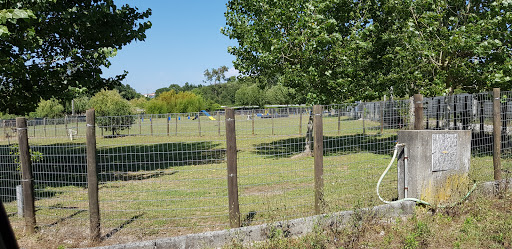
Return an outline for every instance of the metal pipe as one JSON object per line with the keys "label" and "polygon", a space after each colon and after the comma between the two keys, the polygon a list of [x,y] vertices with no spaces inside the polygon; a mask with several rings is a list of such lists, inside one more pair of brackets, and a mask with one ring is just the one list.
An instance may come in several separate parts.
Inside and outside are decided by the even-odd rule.
{"label": "metal pipe", "polygon": [[404,143],[403,145],[404,153],[404,197],[407,198],[408,198],[408,152],[407,145],[406,147]]}

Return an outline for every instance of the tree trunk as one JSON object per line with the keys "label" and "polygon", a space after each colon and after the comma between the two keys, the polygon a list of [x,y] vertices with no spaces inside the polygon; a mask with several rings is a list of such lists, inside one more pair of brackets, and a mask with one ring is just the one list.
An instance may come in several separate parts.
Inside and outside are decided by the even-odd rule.
{"label": "tree trunk", "polygon": [[292,159],[297,158],[309,156],[313,156],[313,152],[312,148],[313,142],[313,113],[311,110],[307,127],[307,131],[306,136],[304,151],[303,152],[292,157]]}
{"label": "tree trunk", "polygon": [[312,151],[313,137],[313,112],[311,112],[310,115],[307,128],[306,139],[305,144],[305,148],[303,152],[306,156],[310,156],[312,155]]}

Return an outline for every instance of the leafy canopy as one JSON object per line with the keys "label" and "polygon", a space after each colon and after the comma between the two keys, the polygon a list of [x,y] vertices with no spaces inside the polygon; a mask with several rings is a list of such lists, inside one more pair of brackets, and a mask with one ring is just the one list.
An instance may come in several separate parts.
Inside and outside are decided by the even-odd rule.
{"label": "leafy canopy", "polygon": [[243,75],[258,78],[268,86],[279,84],[295,89],[297,94],[306,96],[309,103],[327,103],[358,99],[377,99],[386,94],[404,96],[419,92],[429,96],[452,92],[456,89],[471,92],[487,90],[493,87],[509,88],[512,80],[512,43],[510,25],[512,21],[512,3],[507,0],[490,1],[472,0],[463,1],[457,0],[364,0],[360,1],[344,0],[295,0],[285,1],[263,0],[230,0],[227,5],[226,26],[220,31],[230,38],[238,41],[238,45],[227,49],[236,57],[234,65]]}
{"label": "leafy canopy", "polygon": [[150,16],[151,10],[140,12],[135,8],[126,5],[117,7],[112,0],[105,0],[83,1],[78,0],[58,1],[45,1],[19,0],[17,1],[2,1],[0,12],[0,97],[0,111],[15,114],[24,114],[35,109],[36,105],[41,98],[46,99],[54,98],[61,99],[68,95],[62,94],[73,88],[86,88],[89,92],[94,93],[105,87],[112,88],[116,85],[125,77],[127,73],[110,78],[101,77],[103,67],[110,67],[109,58],[116,55],[117,51],[134,40],[142,41],[146,38],[145,31],[151,27],[151,22],[141,22]]}

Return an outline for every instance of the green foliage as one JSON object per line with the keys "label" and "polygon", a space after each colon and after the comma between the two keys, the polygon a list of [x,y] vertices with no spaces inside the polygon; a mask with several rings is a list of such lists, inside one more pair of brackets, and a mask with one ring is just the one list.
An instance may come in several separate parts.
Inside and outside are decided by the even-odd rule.
{"label": "green foliage", "polygon": [[430,96],[453,92],[456,88],[470,93],[489,89],[493,87],[510,88],[512,80],[512,34],[510,30],[512,6],[508,1],[457,1],[453,0],[357,1],[335,0],[316,1],[306,0],[278,1],[268,0],[229,0],[226,14],[226,26],[221,32],[230,38],[238,41],[238,45],[227,49],[236,57],[234,65],[243,75],[264,78],[262,82],[269,86],[278,83],[295,89],[299,95],[306,96],[309,103],[330,103],[348,100],[364,100],[379,99],[385,94],[392,94],[399,97],[420,93]]}
{"label": "green foliage", "polygon": [[8,114],[9,113],[4,113],[0,112],[0,119],[2,120],[11,119],[15,119],[16,117],[16,115]]}
{"label": "green foliage", "polygon": [[49,100],[41,100],[38,105],[34,114],[35,117],[44,118],[57,118],[63,116],[64,109],[63,105],[60,104],[59,101],[54,98],[53,98]]}
{"label": "green foliage", "polygon": [[[87,96],[80,96],[82,97],[75,98],[74,101],[74,105],[75,113],[78,114],[83,114],[86,112],[87,108],[90,98]],[[68,110],[68,113],[71,113],[71,110]],[[71,107],[71,105],[68,106]]]}
{"label": "green foliage", "polygon": [[214,84],[217,84],[221,82],[226,80],[225,74],[228,70],[228,67],[226,66],[222,66],[218,68],[212,68],[210,72],[209,68],[204,71],[204,75],[206,79],[206,82],[210,82],[211,85],[212,81]]}
{"label": "green foliage", "polygon": [[237,90],[235,95],[236,103],[237,105],[248,106],[263,106],[264,104],[264,100],[265,100],[263,91],[255,84],[248,86],[244,86]]}
{"label": "green foliage", "polygon": [[266,91],[265,96],[266,103],[274,105],[284,105],[293,104],[294,100],[295,90],[291,88],[279,84],[274,86],[273,86],[269,89]]}
{"label": "green foliage", "polygon": [[145,105],[146,113],[156,114],[173,113],[178,113],[197,112],[205,108],[206,106],[203,98],[191,92],[181,92],[177,93],[173,90],[162,93],[157,97],[151,100]]}
{"label": "green foliage", "polygon": [[141,96],[141,97],[133,99],[132,99],[129,101],[132,106],[144,109],[146,104],[148,103],[148,101],[145,97]]}
{"label": "green foliage", "polygon": [[3,37],[10,35],[10,32],[7,24],[10,23],[16,24],[19,20],[30,21],[30,19],[36,18],[35,17],[35,16],[31,10],[23,9],[0,9],[0,37],[5,36]]}
{"label": "green foliage", "polygon": [[43,1],[19,0],[17,1],[3,1],[0,10],[0,59],[0,96],[6,96],[0,99],[0,111],[22,115],[34,110],[40,99],[49,99],[53,97],[60,100],[70,98],[65,93],[71,88],[87,88],[89,92],[93,93],[105,87],[112,88],[125,77],[127,73],[110,78],[102,78],[102,68],[110,66],[110,58],[116,55],[117,51],[134,40],[145,40],[145,31],[151,27],[151,22],[141,22],[151,15],[151,10],[140,12],[128,5],[117,6],[111,0],[85,1],[74,0],[66,1]]}
{"label": "green foliage", "polygon": [[223,83],[205,86],[199,86],[191,91],[197,95],[202,96],[205,101],[212,103],[216,103],[227,106],[235,104],[235,93],[242,85],[238,82],[226,82],[228,83]]}
{"label": "green foliage", "polygon": [[96,119],[96,123],[104,129],[112,131],[113,135],[117,131],[129,128],[134,122],[134,116],[125,116],[133,114],[132,107],[129,102],[122,97],[117,90],[102,90],[92,97],[89,102],[89,107],[95,109]]}
{"label": "green foliage", "polygon": [[127,85],[121,84],[115,87],[115,89],[119,92],[121,96],[127,100],[130,100],[142,97],[142,94],[139,93],[128,84]]}

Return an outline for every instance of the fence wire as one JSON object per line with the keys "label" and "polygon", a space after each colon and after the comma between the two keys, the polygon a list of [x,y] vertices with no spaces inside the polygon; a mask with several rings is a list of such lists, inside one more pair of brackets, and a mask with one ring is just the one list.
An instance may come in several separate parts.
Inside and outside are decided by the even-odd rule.
{"label": "fence wire", "polygon": [[[139,240],[229,228],[226,150],[226,132],[224,111],[179,114],[141,115],[114,117],[97,117],[96,124],[100,209],[103,239]],[[310,106],[238,110],[235,115],[237,144],[238,188],[241,219],[244,226],[313,215],[315,208],[312,110]],[[411,129],[414,121],[412,99],[386,101],[364,102],[323,106],[324,212],[332,212],[379,204],[375,191],[375,185],[391,158],[399,130]],[[85,142],[85,117],[72,116],[59,119],[28,120],[28,131],[33,165],[38,225],[45,231],[75,227],[82,232],[82,239],[87,240],[88,209],[86,149]],[[493,147],[492,94],[480,93],[424,98],[424,129],[471,130],[471,179],[478,181],[493,180],[492,157]],[[0,122],[4,134],[0,139],[0,194],[17,232],[23,231],[22,218],[17,216],[16,185],[20,185],[20,173],[17,158],[17,133],[12,119]],[[510,133],[511,109],[510,92],[501,92],[502,160],[504,178],[512,171]],[[387,174],[380,192],[388,201],[397,197],[397,174]]]}

